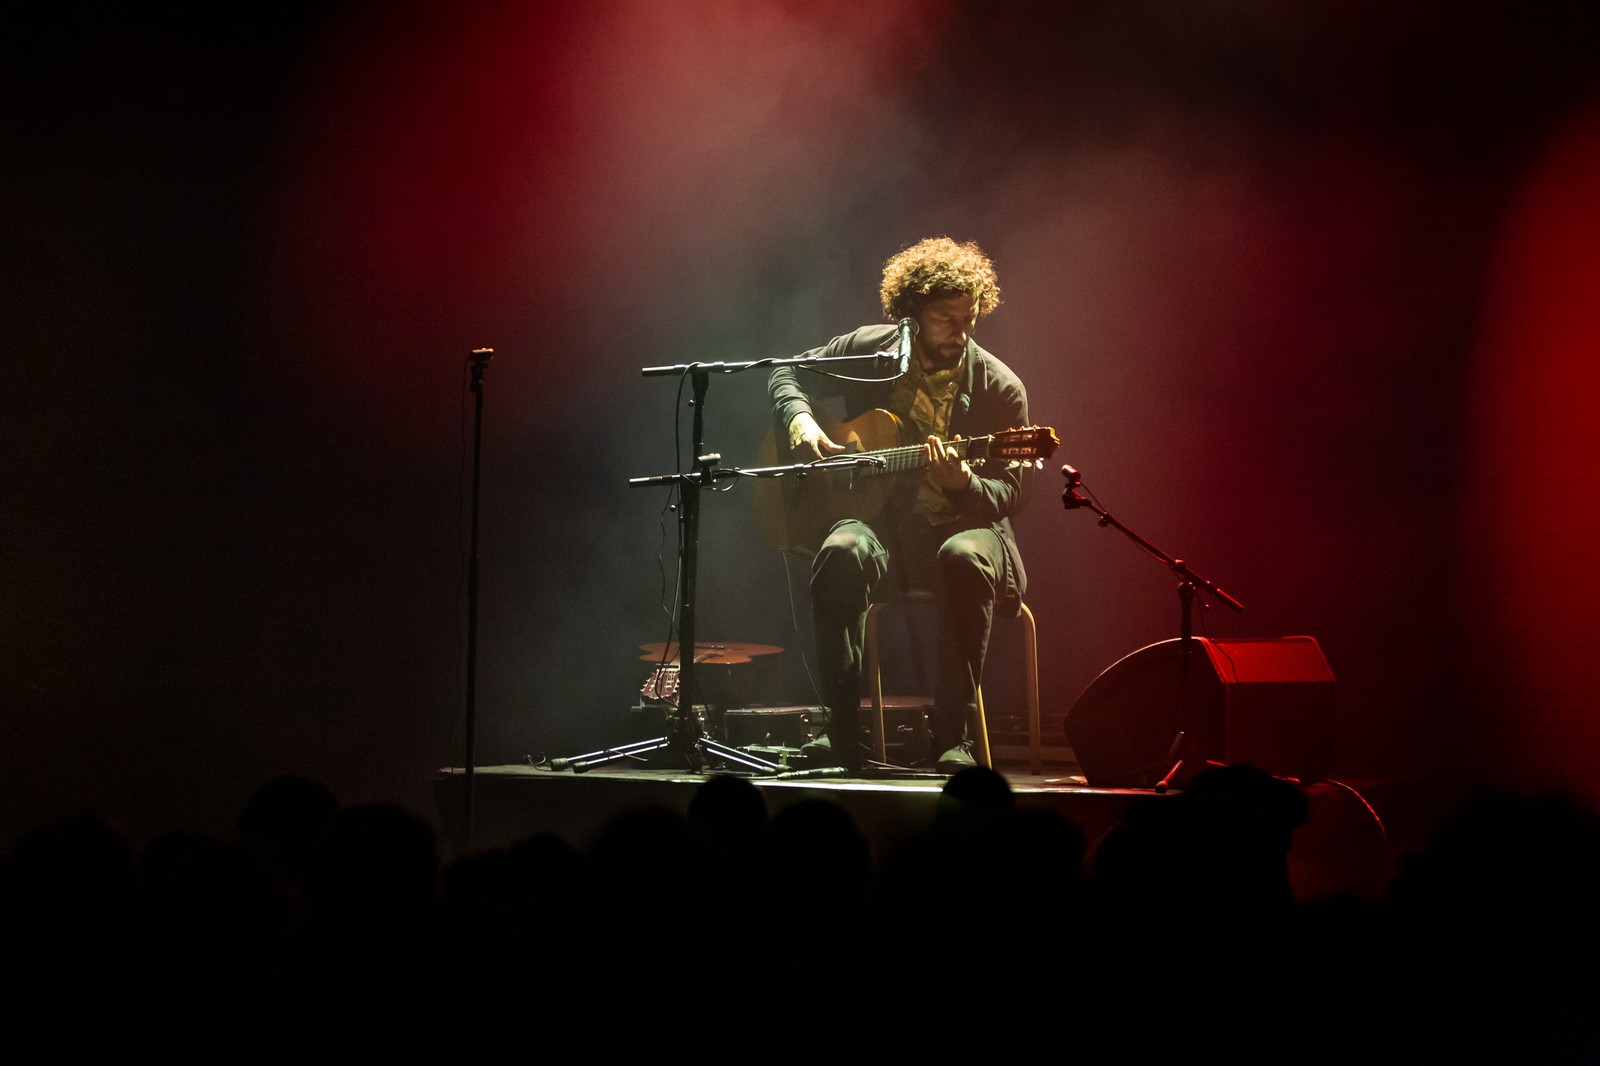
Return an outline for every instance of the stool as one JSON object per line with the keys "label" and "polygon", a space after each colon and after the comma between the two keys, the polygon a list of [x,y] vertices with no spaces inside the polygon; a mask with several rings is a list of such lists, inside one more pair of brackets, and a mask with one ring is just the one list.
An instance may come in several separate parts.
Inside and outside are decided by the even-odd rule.
{"label": "stool", "polygon": [[[933,604],[933,593],[913,592],[901,598],[870,603],[865,619],[864,673],[867,679],[873,715],[876,726],[876,759],[887,762],[887,741],[878,632],[878,615],[883,608],[898,605]],[[1034,775],[1042,774],[1042,748],[1039,697],[1037,639],[1036,621],[1026,603],[1021,603],[1019,617],[1024,629],[1024,655],[1027,697],[1026,707],[1029,736],[1029,768]],[[977,693],[977,719],[975,723],[974,760],[985,768],[994,768],[980,683]]]}

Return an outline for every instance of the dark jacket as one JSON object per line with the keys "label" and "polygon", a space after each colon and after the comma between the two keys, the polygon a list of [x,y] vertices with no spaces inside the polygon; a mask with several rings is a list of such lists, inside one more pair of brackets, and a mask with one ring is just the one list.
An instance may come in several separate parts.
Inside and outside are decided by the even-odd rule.
{"label": "dark jacket", "polygon": [[[851,361],[829,368],[826,376],[791,364],[774,369],[768,383],[777,428],[781,435],[797,412],[805,411],[822,421],[849,421],[874,408],[888,408],[893,387],[893,376],[875,377],[882,372],[867,361]],[[969,339],[966,355],[967,372],[952,410],[950,435],[969,439],[1029,425],[1027,391],[1018,376],[996,357]],[[973,523],[993,528],[1004,544],[1015,573],[1017,594],[1025,593],[1026,577],[1009,518],[1024,505],[1031,487],[1031,464],[1008,469],[997,463],[974,465],[974,477],[967,488],[946,493],[960,514]],[[830,358],[879,352],[894,346],[897,330],[895,324],[865,326],[806,353],[801,358]],[[821,405],[831,396],[842,402],[842,410],[827,410]],[[840,374],[852,379],[874,377],[871,381],[847,380]]]}

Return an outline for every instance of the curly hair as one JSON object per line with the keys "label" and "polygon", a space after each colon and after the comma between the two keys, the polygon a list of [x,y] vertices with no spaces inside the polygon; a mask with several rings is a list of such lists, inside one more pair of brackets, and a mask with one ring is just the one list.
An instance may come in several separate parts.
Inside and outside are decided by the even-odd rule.
{"label": "curly hair", "polygon": [[880,292],[883,311],[890,321],[914,315],[930,300],[969,295],[975,296],[977,317],[982,318],[1000,305],[1000,290],[993,264],[975,242],[958,243],[946,236],[923,240],[891,257],[885,264]]}

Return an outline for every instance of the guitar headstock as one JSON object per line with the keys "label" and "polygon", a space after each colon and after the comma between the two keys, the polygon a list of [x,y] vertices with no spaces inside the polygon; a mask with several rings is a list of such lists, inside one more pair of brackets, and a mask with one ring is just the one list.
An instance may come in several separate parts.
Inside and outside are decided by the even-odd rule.
{"label": "guitar headstock", "polygon": [[1009,463],[1030,463],[1041,462],[1053,455],[1060,443],[1052,427],[1029,426],[1001,431],[989,437],[981,455],[975,457],[982,460],[1003,460]]}

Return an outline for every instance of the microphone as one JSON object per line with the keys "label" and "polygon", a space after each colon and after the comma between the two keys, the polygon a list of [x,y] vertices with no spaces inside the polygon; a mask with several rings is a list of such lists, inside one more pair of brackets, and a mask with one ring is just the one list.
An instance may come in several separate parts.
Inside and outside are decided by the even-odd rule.
{"label": "microphone", "polygon": [[773,780],[789,780],[845,776],[847,771],[844,767],[834,766],[782,771],[774,775]]}
{"label": "microphone", "polygon": [[911,354],[911,340],[917,334],[919,327],[914,319],[907,317],[901,319],[898,325],[899,329],[897,351],[899,373],[904,376],[909,370]]}
{"label": "microphone", "polygon": [[1078,490],[1081,486],[1081,476],[1078,470],[1070,465],[1063,465],[1061,472],[1066,482],[1066,486],[1062,494],[1063,509],[1074,509],[1089,502],[1078,494]]}

